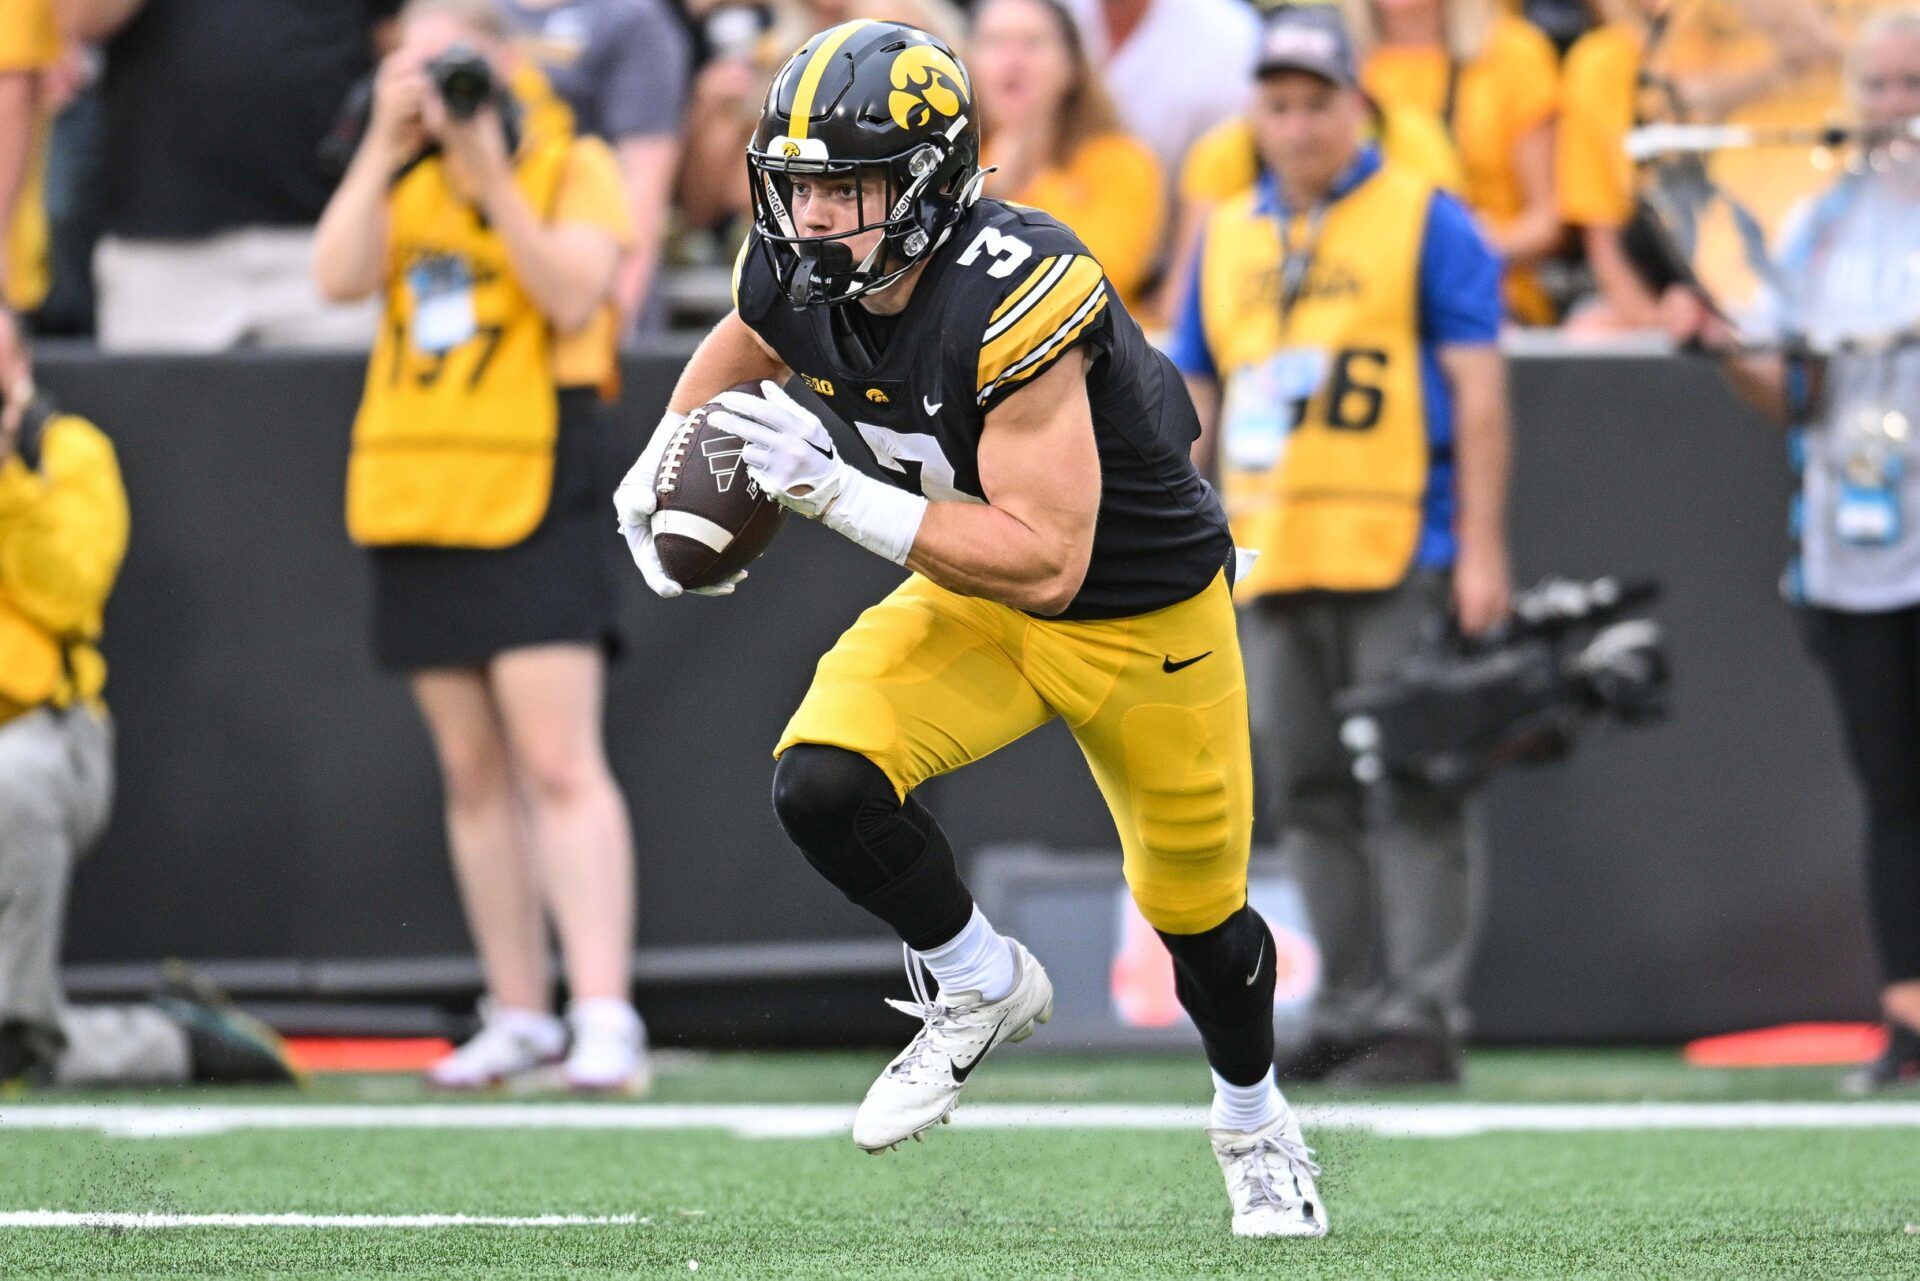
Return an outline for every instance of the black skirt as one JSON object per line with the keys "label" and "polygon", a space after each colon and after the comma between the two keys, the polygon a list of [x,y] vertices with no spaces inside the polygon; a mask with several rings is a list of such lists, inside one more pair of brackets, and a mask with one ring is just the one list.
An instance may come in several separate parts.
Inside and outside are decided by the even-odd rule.
{"label": "black skirt", "polygon": [[382,668],[401,671],[479,665],[498,653],[529,646],[571,642],[602,646],[610,657],[617,655],[616,586],[623,550],[612,509],[613,429],[594,390],[562,390],[550,507],[536,529],[520,543],[496,550],[392,545],[369,549],[373,581],[372,629],[376,660]]}

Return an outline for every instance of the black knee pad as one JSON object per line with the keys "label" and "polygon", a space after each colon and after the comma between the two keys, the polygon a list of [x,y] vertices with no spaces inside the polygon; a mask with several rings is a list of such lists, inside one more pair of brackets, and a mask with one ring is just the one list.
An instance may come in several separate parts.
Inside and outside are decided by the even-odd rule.
{"label": "black knee pad", "polygon": [[838,747],[799,743],[782,754],[774,773],[773,805],[782,825],[809,863],[853,902],[890,924],[912,948],[926,950],[947,942],[963,928],[973,909],[972,899],[959,879],[951,849],[929,812],[911,797],[902,802],[885,773],[866,757]]}
{"label": "black knee pad", "polygon": [[1184,935],[1159,932],[1174,963],[1176,995],[1200,1031],[1211,1066],[1230,1082],[1249,1085],[1263,1079],[1273,1064],[1273,999],[1277,981],[1273,938],[1264,920],[1248,904],[1208,932]]}
{"label": "black knee pad", "polygon": [[789,748],[777,761],[773,779],[772,800],[775,813],[792,841],[812,860],[816,849],[832,850],[855,830],[862,812],[883,804],[898,805],[885,774],[865,756],[835,747],[801,743]]}

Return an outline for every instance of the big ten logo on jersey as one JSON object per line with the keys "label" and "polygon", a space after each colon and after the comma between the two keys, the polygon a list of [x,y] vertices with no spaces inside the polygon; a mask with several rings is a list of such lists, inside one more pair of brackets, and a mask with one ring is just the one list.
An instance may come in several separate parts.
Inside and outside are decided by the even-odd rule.
{"label": "big ten logo on jersey", "polygon": [[958,264],[962,266],[972,265],[984,254],[993,259],[986,272],[989,276],[996,279],[1006,279],[1033,255],[1031,246],[1016,236],[1004,233],[994,227],[988,226],[982,228],[958,259]]}
{"label": "big ten logo on jersey", "polygon": [[836,394],[834,384],[830,379],[820,378],[802,372],[799,376],[804,385],[818,395],[829,398]]}
{"label": "big ten logo on jersey", "polygon": [[931,501],[985,502],[984,497],[959,489],[954,467],[937,438],[929,434],[898,431],[871,423],[857,421],[854,425],[882,468],[904,477],[909,488],[916,489]]}

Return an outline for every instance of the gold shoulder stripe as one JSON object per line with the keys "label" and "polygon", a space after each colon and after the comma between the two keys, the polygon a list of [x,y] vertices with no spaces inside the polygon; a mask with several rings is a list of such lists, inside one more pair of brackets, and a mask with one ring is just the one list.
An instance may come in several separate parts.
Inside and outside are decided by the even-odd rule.
{"label": "gold shoulder stripe", "polygon": [[1108,291],[1103,282],[1067,322],[1029,355],[992,382],[983,387],[978,394],[978,403],[983,406],[995,391],[1021,382],[1044,370],[1059,354],[1065,351],[1098,317],[1108,303]]}
{"label": "gold shoulder stripe", "polygon": [[807,139],[811,113],[818,86],[839,48],[861,28],[871,23],[871,19],[857,19],[842,24],[823,34],[817,47],[804,66],[794,99],[788,136],[797,139]]}
{"label": "gold shoulder stripe", "polygon": [[734,308],[738,310],[740,298],[740,285],[751,241],[751,236],[744,239],[735,259],[731,274],[731,295]]}
{"label": "gold shoulder stripe", "polygon": [[1057,261],[1057,255],[1043,259],[1001,303],[990,315],[990,324],[998,321],[1013,307],[1045,276],[1047,272]]}
{"label": "gold shoulder stripe", "polygon": [[980,350],[977,385],[982,392],[1054,337],[1102,286],[1103,274],[1097,262],[1084,254],[1064,256],[1041,285],[1035,286],[1024,306],[989,326],[989,335]]}

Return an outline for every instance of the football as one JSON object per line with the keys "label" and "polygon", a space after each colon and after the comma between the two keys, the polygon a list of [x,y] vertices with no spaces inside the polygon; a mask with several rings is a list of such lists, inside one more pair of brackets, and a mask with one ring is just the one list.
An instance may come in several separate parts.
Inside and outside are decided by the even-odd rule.
{"label": "football", "polygon": [[[710,402],[694,410],[669,442],[655,485],[658,506],[650,521],[662,567],[676,582],[689,589],[715,586],[747,566],[765,551],[784,521],[787,511],[750,479],[742,462],[742,440],[709,424],[709,414],[716,406]],[[742,384],[730,390],[758,395],[758,385]]]}

